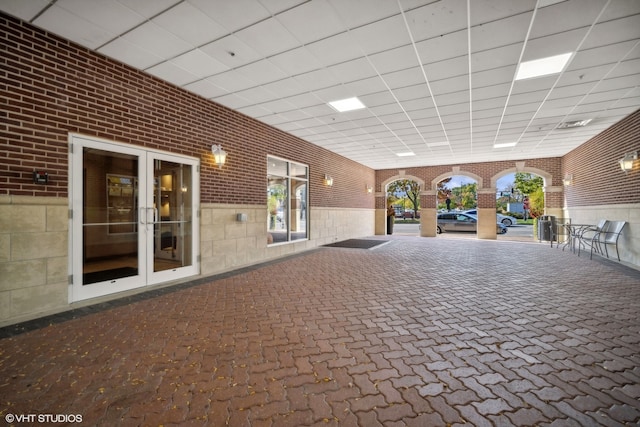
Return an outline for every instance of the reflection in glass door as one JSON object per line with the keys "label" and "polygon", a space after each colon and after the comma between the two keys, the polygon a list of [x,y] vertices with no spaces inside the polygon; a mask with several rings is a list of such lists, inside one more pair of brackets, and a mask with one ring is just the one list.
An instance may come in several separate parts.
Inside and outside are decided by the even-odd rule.
{"label": "reflection in glass door", "polygon": [[132,154],[110,152],[90,147],[84,147],[82,151],[83,178],[82,241],[82,285],[89,285],[100,282],[113,282],[126,277],[138,276],[139,270],[138,195],[139,156]]}
{"label": "reflection in glass door", "polygon": [[162,159],[156,157],[152,158],[153,168],[153,199],[151,204],[153,208],[153,259],[152,272],[158,272],[168,270],[172,271],[192,264],[192,224],[193,218],[192,197],[193,191],[192,184],[192,166],[190,165]]}
{"label": "reflection in glass door", "polygon": [[197,274],[199,270],[194,254],[198,251],[196,238],[197,222],[196,207],[198,203],[198,160],[190,158],[145,150],[136,147],[105,142],[72,135],[70,139],[72,145],[71,156],[71,230],[72,252],[71,256],[72,286],[71,300],[75,301],[109,294]]}

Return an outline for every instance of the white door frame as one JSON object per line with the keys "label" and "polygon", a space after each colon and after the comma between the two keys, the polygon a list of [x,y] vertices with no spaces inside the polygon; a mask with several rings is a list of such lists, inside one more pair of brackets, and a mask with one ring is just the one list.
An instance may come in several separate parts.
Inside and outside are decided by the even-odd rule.
{"label": "white door frame", "polygon": [[[130,290],[181,278],[197,275],[200,271],[199,224],[199,159],[145,148],[77,134],[69,134],[69,241],[69,272],[70,276],[69,303]],[[106,281],[83,286],[83,151],[84,147],[131,155],[138,157],[138,244],[138,274],[109,281],[106,287]],[[153,249],[153,228],[154,218],[152,205],[153,199],[153,170],[152,166],[155,159],[191,165],[192,169],[192,181],[190,187],[192,204],[191,219],[191,265],[157,272],[153,271],[154,254]]]}

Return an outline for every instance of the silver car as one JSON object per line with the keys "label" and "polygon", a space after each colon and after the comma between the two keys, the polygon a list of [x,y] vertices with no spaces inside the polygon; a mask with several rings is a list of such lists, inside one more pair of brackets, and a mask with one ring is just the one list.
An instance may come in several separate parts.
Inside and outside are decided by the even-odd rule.
{"label": "silver car", "polygon": [[[445,231],[462,231],[477,232],[477,216],[466,213],[448,212],[446,213],[441,213],[437,215],[437,233],[439,234]],[[496,234],[505,234],[507,231],[507,227],[500,223],[496,223]]]}
{"label": "silver car", "polygon": [[[507,227],[517,224],[517,219],[511,216],[500,214],[498,213],[496,214],[498,222],[501,223]],[[465,211],[463,212],[473,215],[477,215],[477,210],[472,210]]]}

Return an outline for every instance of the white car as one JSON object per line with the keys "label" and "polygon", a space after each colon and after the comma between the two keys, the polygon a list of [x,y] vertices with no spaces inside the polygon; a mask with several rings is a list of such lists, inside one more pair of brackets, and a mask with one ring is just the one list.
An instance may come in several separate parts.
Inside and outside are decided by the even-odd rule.
{"label": "white car", "polygon": [[[517,224],[517,219],[513,217],[497,213],[496,215],[497,217],[497,221],[507,227],[509,227],[515,224]],[[477,215],[477,211],[476,209],[472,209],[472,210],[463,211],[466,213],[474,215]]]}

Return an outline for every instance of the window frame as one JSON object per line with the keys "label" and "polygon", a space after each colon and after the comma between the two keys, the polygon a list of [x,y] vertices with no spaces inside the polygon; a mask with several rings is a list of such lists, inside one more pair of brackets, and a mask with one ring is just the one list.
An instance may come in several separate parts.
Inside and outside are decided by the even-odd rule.
{"label": "window frame", "polygon": [[[272,246],[292,243],[309,240],[310,221],[309,220],[309,180],[310,170],[309,165],[298,161],[291,160],[267,154],[267,234],[272,236],[273,241],[266,246]],[[275,226],[277,225],[278,217],[277,213],[278,207],[276,204],[276,213],[271,212],[272,207],[270,197],[275,196],[272,192],[272,186],[276,184],[270,183],[275,179],[282,180],[285,187],[284,193],[286,194],[282,211],[282,216],[281,221],[286,221],[285,228],[286,232],[284,240],[280,237],[282,233],[276,234]],[[304,235],[300,238],[293,238],[292,223],[299,224],[297,219],[292,221],[292,214],[298,214],[302,210],[305,216],[300,218],[300,222],[304,222],[303,229]],[[300,201],[300,209],[297,209],[293,212],[291,200],[295,197],[300,186],[304,186],[304,195],[302,199],[295,199]],[[284,175],[279,171],[272,170],[271,166],[273,162],[280,163],[284,163],[285,169]],[[303,178],[299,175],[293,175],[292,172],[300,169],[303,168],[305,173]],[[279,204],[282,200],[276,199]]]}

